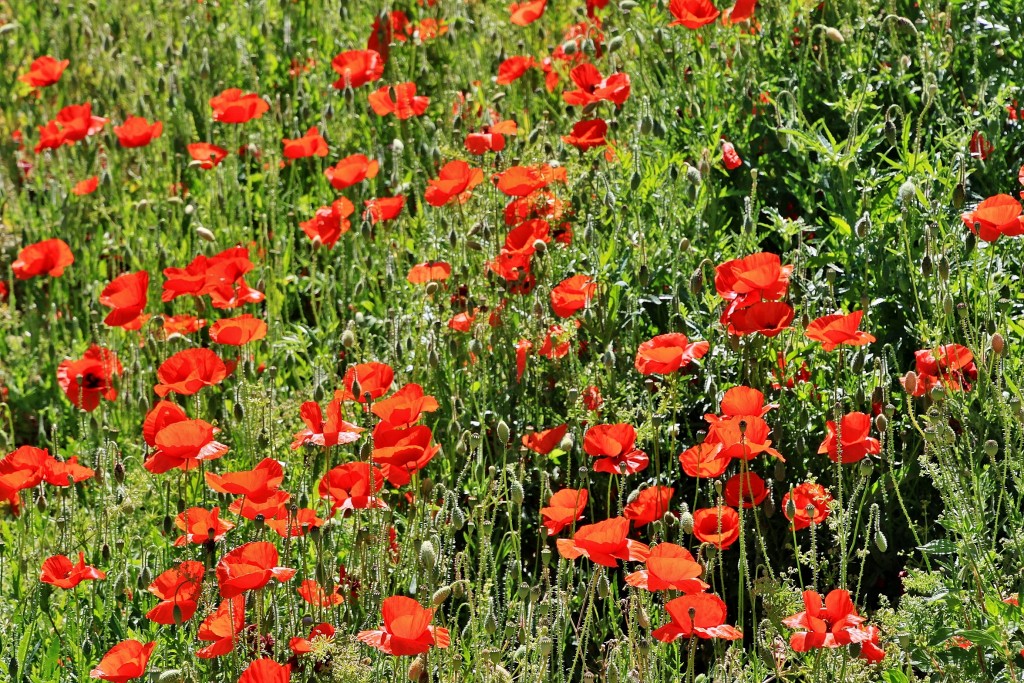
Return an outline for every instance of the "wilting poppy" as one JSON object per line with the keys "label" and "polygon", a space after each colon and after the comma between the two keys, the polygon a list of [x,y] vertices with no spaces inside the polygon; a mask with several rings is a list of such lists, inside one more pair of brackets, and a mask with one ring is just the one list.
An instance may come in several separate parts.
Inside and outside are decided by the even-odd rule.
{"label": "wilting poppy", "polygon": [[[368,394],[371,401],[379,398],[389,391],[393,383],[394,373],[391,367],[386,364],[377,362],[369,362],[349,367],[346,371],[343,380],[344,389],[336,392],[336,397],[345,400],[355,400],[361,403],[366,403]],[[358,396],[354,392],[358,388]]]}
{"label": "wilting poppy", "polygon": [[197,603],[205,574],[205,568],[201,562],[193,561],[185,561],[163,572],[146,589],[161,601],[146,614],[146,618],[156,623],[164,625],[172,625],[183,623],[191,619],[197,608]]}
{"label": "wilting poppy", "polygon": [[428,282],[438,282],[446,280],[451,276],[451,267],[448,263],[437,261],[430,261],[421,263],[413,266],[407,275],[407,281],[413,284],[424,284]]}
{"label": "wilting poppy", "polygon": [[587,489],[562,489],[551,496],[546,507],[541,508],[542,523],[547,529],[550,536],[556,535],[566,527],[581,519],[589,498],[589,493]]}
{"label": "wilting poppy", "polygon": [[283,150],[283,156],[288,159],[298,159],[310,157],[326,157],[329,151],[327,143],[315,126],[308,129],[304,136],[294,139],[282,138]]}
{"label": "wilting poppy", "polygon": [[367,83],[377,81],[382,77],[385,65],[384,59],[376,50],[368,49],[366,50],[352,50],[341,53],[332,60],[331,67],[341,77],[332,84],[335,89],[357,88]]}
{"label": "wilting poppy", "polygon": [[426,202],[432,206],[439,207],[444,205],[455,199],[461,204],[466,202],[471,196],[472,189],[483,182],[483,174],[482,170],[469,166],[465,161],[455,160],[444,165],[440,170],[437,178],[428,180],[424,197]]}
{"label": "wilting poppy", "polygon": [[220,319],[211,326],[209,332],[211,341],[218,344],[240,346],[265,338],[267,331],[267,324],[263,321],[256,318],[249,313],[232,318]]}
{"label": "wilting poppy", "polygon": [[114,126],[113,130],[121,146],[127,148],[133,148],[147,146],[153,140],[161,136],[163,127],[162,121],[155,121],[151,124],[143,117],[134,116],[127,118],[121,126]]}
{"label": "wilting poppy", "polygon": [[448,629],[430,625],[435,610],[422,608],[415,600],[404,596],[390,596],[383,601],[381,610],[384,623],[380,629],[361,631],[357,636],[358,640],[387,654],[398,656],[415,655],[427,652],[431,647],[446,648],[451,644]]}
{"label": "wilting poppy", "polygon": [[641,344],[637,351],[635,362],[635,367],[643,375],[657,374],[668,374],[687,367],[695,360],[702,358],[708,351],[710,347],[707,341],[692,342],[684,335],[680,333],[667,333],[655,337]]}
{"label": "wilting poppy", "polygon": [[245,596],[237,596],[228,600],[222,601],[216,610],[204,619],[198,630],[197,637],[200,641],[212,643],[196,651],[196,656],[200,658],[212,658],[226,655],[233,650],[236,642],[245,626]]}
{"label": "wilting poppy", "polygon": [[840,345],[861,346],[875,341],[875,337],[858,329],[864,313],[863,311],[856,311],[847,315],[841,314],[833,314],[818,318],[808,324],[805,330],[805,336],[811,340],[820,342],[824,350],[829,352]]}
{"label": "wilting poppy", "polygon": [[672,543],[661,543],[651,548],[645,563],[645,569],[626,575],[626,584],[651,591],[677,590],[687,593],[699,593],[707,590],[709,586],[698,578],[703,574],[703,568],[688,550]]}
{"label": "wilting poppy", "polygon": [[594,464],[594,471],[614,474],[633,474],[646,468],[649,461],[647,454],[635,447],[636,432],[633,426],[625,423],[592,426],[587,432],[584,439],[584,451],[597,459]]}
{"label": "wilting poppy", "polygon": [[335,629],[329,623],[321,623],[312,628],[308,638],[294,637],[289,640],[289,647],[295,655],[307,654],[313,651],[315,645],[314,641],[321,642],[329,642],[333,640],[335,633]]}
{"label": "wilting poppy", "polygon": [[244,496],[249,499],[256,501],[263,501],[278,490],[284,479],[283,469],[280,462],[272,458],[264,458],[254,469],[248,470],[229,472],[219,475],[212,472],[205,472],[205,479],[208,486],[215,491],[228,494]]}
{"label": "wilting poppy", "polygon": [[16,278],[20,280],[26,280],[39,275],[46,274],[52,277],[60,277],[68,266],[74,263],[74,257],[68,244],[59,238],[52,238],[27,246],[20,251],[17,258],[11,265],[11,269]]}
{"label": "wilting poppy", "polygon": [[524,75],[530,68],[536,66],[536,60],[531,56],[512,56],[500,63],[495,83],[499,85],[507,85],[514,82]]}
{"label": "wilting poppy", "polygon": [[156,646],[156,642],[151,642],[144,644],[136,640],[131,639],[120,642],[114,646],[105,654],[96,667],[91,670],[90,677],[105,680],[114,683],[126,683],[131,680],[145,676],[148,662],[153,651]]}
{"label": "wilting poppy", "polygon": [[334,467],[323,476],[318,486],[319,496],[331,504],[331,513],[341,510],[380,508],[388,507],[376,495],[382,488],[385,477],[380,469],[364,462],[351,462]]}
{"label": "wilting poppy", "polygon": [[215,440],[214,435],[220,430],[207,422],[197,419],[192,420],[186,419],[169,424],[156,433],[154,440],[156,448],[144,462],[144,467],[151,473],[160,474],[176,468],[186,471],[197,468],[201,462],[220,458],[228,452],[229,447]]}
{"label": "wilting poppy", "polygon": [[80,181],[74,185],[71,191],[75,196],[84,196],[94,193],[98,187],[99,183],[99,176],[94,176]]}
{"label": "wilting poppy", "polygon": [[342,419],[341,398],[336,398],[327,405],[326,420],[320,406],[315,401],[304,402],[300,408],[301,417],[307,428],[295,433],[292,445],[293,450],[298,449],[301,445],[308,444],[326,447],[351,443],[359,439],[359,435],[364,429]]}
{"label": "wilting poppy", "polygon": [[219,384],[227,375],[227,368],[224,362],[211,350],[204,348],[194,348],[181,351],[171,356],[160,365],[157,371],[158,384],[154,386],[155,393],[161,398],[172,392],[182,395],[193,395],[204,387]]}
{"label": "wilting poppy", "polygon": [[198,544],[203,544],[209,541],[219,542],[223,540],[227,532],[234,528],[234,524],[223,520],[219,518],[220,508],[215,506],[210,511],[200,507],[192,507],[178,514],[175,520],[175,525],[185,533],[174,541],[174,547],[183,547],[189,543]]}
{"label": "wilting poppy", "polygon": [[563,95],[563,99],[568,105],[581,107],[604,101],[609,101],[621,107],[629,97],[631,92],[631,83],[628,75],[624,73],[614,73],[604,78],[598,69],[588,62],[574,67],[570,73],[570,77],[578,89],[571,91],[566,91]]}
{"label": "wilting poppy", "polygon": [[404,386],[388,398],[375,402],[370,411],[384,422],[394,427],[402,427],[411,425],[419,420],[423,412],[433,412],[439,409],[439,404],[433,396],[426,394],[421,386],[412,382]]}
{"label": "wilting poppy", "polygon": [[262,658],[254,661],[245,669],[238,680],[238,683],[288,683],[291,679],[291,664],[282,665],[269,658]]}
{"label": "wilting poppy", "polygon": [[608,129],[607,123],[602,119],[592,119],[578,122],[574,125],[570,134],[561,136],[561,140],[566,144],[574,146],[582,152],[592,148],[605,146],[607,142],[605,136]]}
{"label": "wilting poppy", "polygon": [[[830,514],[829,506],[833,499],[829,492],[820,484],[806,482],[795,487],[783,497],[782,505],[785,515],[790,522],[792,530],[798,530],[806,528],[813,524],[821,524]],[[792,507],[792,517],[790,507]]]}
{"label": "wilting poppy", "polygon": [[424,468],[440,450],[440,446],[432,443],[432,431],[427,426],[416,426],[404,428],[395,428],[386,423],[379,423],[373,433],[373,461],[380,465],[384,476],[392,486],[399,487],[408,484],[411,479],[411,474]]}
{"label": "wilting poppy", "polygon": [[749,472],[735,474],[726,482],[723,492],[724,499],[728,506],[738,508],[741,503],[746,510],[761,504],[767,495],[768,491],[764,481],[760,476],[753,472]]}
{"label": "wilting poppy", "polygon": [[539,19],[544,13],[546,9],[547,0],[526,0],[523,2],[514,2],[508,7],[511,15],[510,20],[512,24],[520,26],[525,26],[530,24]]}
{"label": "wilting poppy", "polygon": [[116,278],[107,285],[101,293],[99,301],[103,305],[114,309],[103,319],[106,325],[116,327],[123,327],[127,329],[138,329],[132,325],[138,321],[148,301],[149,274],[146,270],[133,273],[127,273]]}
{"label": "wilting poppy", "polygon": [[211,169],[219,165],[227,155],[228,151],[216,145],[204,142],[187,144],[187,150],[190,156],[194,161],[199,162],[199,167],[205,170]]}
{"label": "wilting poppy", "polygon": [[402,120],[421,115],[426,111],[430,101],[428,97],[416,95],[417,87],[412,81],[391,86],[384,86],[369,95],[369,103],[374,112],[380,116],[391,114]]}
{"label": "wilting poppy", "polygon": [[86,564],[84,558],[84,552],[80,551],[77,565],[64,555],[57,555],[47,558],[43,563],[40,576],[40,582],[50,584],[65,589],[72,589],[84,580],[101,580],[106,577],[106,573]]}
{"label": "wilting poppy", "polygon": [[315,580],[308,579],[301,582],[300,586],[297,588],[297,592],[304,601],[311,605],[318,607],[333,607],[342,604],[345,598],[339,593],[337,584],[334,587],[333,592],[329,593]]}
{"label": "wilting poppy", "polygon": [[716,595],[705,593],[697,593],[676,598],[666,603],[665,608],[672,621],[651,632],[652,637],[663,642],[673,642],[680,637],[689,638],[695,636],[705,639],[737,640],[742,638],[742,633],[733,626],[725,624],[727,609],[723,600]]}
{"label": "wilting poppy", "polygon": [[259,541],[245,544],[225,554],[217,564],[216,573],[222,598],[230,598],[248,591],[262,588],[272,579],[282,582],[290,580],[295,573],[294,569],[278,566],[279,557],[277,549],[272,543]]}
{"label": "wilting poppy", "polygon": [[405,196],[401,195],[390,197],[380,197],[364,201],[365,210],[363,215],[371,220],[374,225],[385,221],[397,219],[405,205]]}
{"label": "wilting poppy", "polygon": [[325,175],[334,189],[343,190],[366,179],[372,179],[378,174],[379,164],[377,160],[371,160],[363,154],[356,154],[346,157],[324,171]]}
{"label": "wilting poppy", "polygon": [[552,308],[556,315],[562,318],[567,318],[587,306],[597,290],[597,283],[585,274],[579,274],[565,279],[551,290],[550,297]]}
{"label": "wilting poppy", "polygon": [[524,447],[540,455],[547,455],[559,444],[569,428],[567,423],[559,426],[549,429],[524,435],[522,438],[522,443]]}
{"label": "wilting poppy", "polygon": [[574,560],[580,557],[586,557],[597,564],[608,567],[617,567],[617,560],[643,562],[648,556],[649,548],[643,543],[627,538],[630,522],[623,517],[617,517],[592,524],[578,527],[572,539],[557,539],[557,550],[563,558]]}
{"label": "wilting poppy", "polygon": [[71,403],[88,412],[95,410],[98,406],[101,398],[110,401],[116,400],[118,392],[113,385],[114,378],[123,374],[123,368],[117,356],[111,351],[94,344],[83,355],[82,359],[61,361],[57,370],[57,379],[59,385]]}
{"label": "wilting poppy", "polygon": [[31,64],[28,72],[19,76],[18,80],[35,88],[47,87],[58,82],[70,61],[66,60],[58,60],[50,56],[46,55],[35,59]]}
{"label": "wilting poppy", "polygon": [[973,233],[986,242],[995,242],[1002,236],[1018,236],[1024,233],[1024,218],[1021,214],[1022,207],[1018,201],[1008,194],[998,194],[984,200],[977,205],[973,211],[963,213],[961,217],[963,222]]}
{"label": "wilting poppy", "polygon": [[674,18],[669,26],[682,25],[691,29],[696,29],[713,22],[719,17],[720,13],[709,0],[670,0],[668,8]]}
{"label": "wilting poppy", "polygon": [[245,93],[239,88],[229,88],[208,100],[213,112],[213,117],[215,121],[234,124],[241,124],[260,117],[269,110],[269,105],[265,100],[255,93]]}
{"label": "wilting poppy", "polygon": [[721,550],[728,549],[739,537],[739,515],[737,511],[729,507],[717,506],[718,507],[697,509],[693,513],[693,535],[700,541],[711,544]]}
{"label": "wilting poppy", "polygon": [[668,512],[670,501],[675,492],[673,487],[652,486],[641,491],[635,498],[628,502],[623,511],[623,516],[632,522],[638,528],[660,519]]}
{"label": "wilting poppy", "polygon": [[840,461],[844,464],[860,461],[869,454],[879,454],[882,450],[879,440],[869,436],[872,420],[870,415],[859,412],[852,412],[843,416],[839,426],[833,421],[827,421],[827,436],[818,449],[819,454],[828,454],[830,459],[834,462]]}

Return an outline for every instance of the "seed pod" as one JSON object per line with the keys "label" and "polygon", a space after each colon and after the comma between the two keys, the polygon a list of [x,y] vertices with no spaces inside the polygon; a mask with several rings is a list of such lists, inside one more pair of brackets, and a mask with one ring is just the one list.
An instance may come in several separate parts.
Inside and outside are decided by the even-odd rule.
{"label": "seed pod", "polygon": [[984,448],[985,452],[988,457],[994,457],[998,452],[998,443],[994,440],[989,440],[985,441]]}
{"label": "seed pod", "polygon": [[688,510],[684,509],[679,517],[680,528],[684,533],[689,534],[693,532],[694,524],[694,520],[692,515]]}

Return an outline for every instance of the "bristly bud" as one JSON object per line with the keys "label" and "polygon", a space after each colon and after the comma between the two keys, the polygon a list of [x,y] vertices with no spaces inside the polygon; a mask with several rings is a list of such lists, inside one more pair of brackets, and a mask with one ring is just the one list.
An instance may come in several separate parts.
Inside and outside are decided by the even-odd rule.
{"label": "bristly bud", "polygon": [[952,199],[953,209],[959,210],[963,205],[965,201],[965,189],[963,183],[958,183],[955,187],[953,192]]}
{"label": "bristly bud", "polygon": [[859,219],[855,223],[854,230],[857,237],[863,239],[869,234],[872,224],[869,212],[865,211]]}
{"label": "bristly bud", "polygon": [[786,517],[791,520],[795,518],[797,510],[794,499],[791,495],[786,501],[785,512]]}
{"label": "bristly bud", "polygon": [[425,653],[420,653],[413,661],[408,669],[407,678],[414,683],[419,683],[428,679],[429,674],[427,670],[427,661]]}
{"label": "bristly bud", "polygon": [[507,444],[510,437],[510,429],[507,423],[503,419],[498,422],[495,430],[499,443],[503,446]]}
{"label": "bristly bud", "polygon": [[598,581],[597,590],[599,597],[606,600],[610,594],[610,585],[606,573],[602,573]]}
{"label": "bristly bud", "polygon": [[341,343],[344,348],[349,349],[355,346],[356,342],[356,336],[353,328],[350,324],[343,332],[341,336]]}
{"label": "bristly bud", "polygon": [[695,295],[700,293],[704,284],[703,268],[698,267],[690,277],[689,285],[691,293]]}
{"label": "bristly bud", "polygon": [[199,237],[205,241],[210,242],[215,242],[215,236],[213,232],[206,228],[202,226],[196,226],[196,233]]}
{"label": "bristly bud", "polygon": [[990,341],[991,350],[997,355],[1002,355],[1005,349],[1005,341],[1003,336],[999,332],[993,334]]}
{"label": "bristly bud", "polygon": [[906,207],[910,205],[916,198],[917,188],[913,181],[908,179],[898,188],[898,196],[901,206]]}
{"label": "bristly bud", "polygon": [[692,514],[685,508],[681,513],[679,517],[680,528],[684,533],[689,534],[693,533],[694,521]]}
{"label": "bristly bud", "polygon": [[837,29],[833,27],[826,27],[825,32],[826,37],[833,42],[840,44],[843,44],[845,41],[843,34]]}
{"label": "bristly bud", "polygon": [[431,599],[431,603],[434,608],[438,607],[446,601],[452,594],[452,590],[451,586],[443,586],[434,592]]}
{"label": "bristly bud", "polygon": [[517,479],[513,479],[509,487],[511,500],[517,505],[521,505],[525,497],[523,486]]}
{"label": "bristly bud", "polygon": [[886,433],[888,426],[888,419],[884,413],[879,413],[875,418],[875,424],[876,430],[880,433]]}
{"label": "bristly bud", "polygon": [[913,371],[908,371],[902,380],[902,384],[907,393],[912,395],[915,393],[917,386],[917,374]]}
{"label": "bristly bud", "polygon": [[985,441],[984,448],[985,452],[987,456],[991,458],[995,456],[998,452],[998,443],[994,440],[990,440]]}

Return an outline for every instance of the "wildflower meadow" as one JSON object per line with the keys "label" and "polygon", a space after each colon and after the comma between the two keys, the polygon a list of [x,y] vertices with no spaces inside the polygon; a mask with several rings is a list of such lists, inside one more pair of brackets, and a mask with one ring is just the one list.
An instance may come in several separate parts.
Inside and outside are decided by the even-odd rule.
{"label": "wildflower meadow", "polygon": [[1024,682],[1024,22],[1020,0],[370,0],[0,0],[0,681],[151,683],[515,683]]}

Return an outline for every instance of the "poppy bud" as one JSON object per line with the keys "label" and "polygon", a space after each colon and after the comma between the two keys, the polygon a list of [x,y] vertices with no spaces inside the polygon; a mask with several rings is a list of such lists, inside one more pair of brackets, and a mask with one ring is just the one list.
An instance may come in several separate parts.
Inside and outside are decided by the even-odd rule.
{"label": "poppy bud", "polygon": [[879,433],[886,433],[888,426],[888,419],[883,412],[875,417],[875,427]]}
{"label": "poppy bud", "polygon": [[510,435],[510,429],[507,423],[503,419],[498,422],[495,430],[499,443],[503,445],[508,442]]}
{"label": "poppy bud", "polygon": [[917,385],[917,374],[913,371],[908,371],[902,380],[902,384],[907,393],[912,395],[915,393]]}
{"label": "poppy bud", "polygon": [[356,377],[353,377],[351,388],[351,393],[355,396],[360,396],[362,392],[361,391],[361,385]]}
{"label": "poppy bud", "polygon": [[419,557],[420,563],[425,569],[432,570],[436,567],[437,559],[436,551],[432,542],[428,540],[424,540],[421,545],[419,552]]}
{"label": "poppy bud", "polygon": [[703,287],[703,273],[702,269],[698,267],[698,269],[694,271],[690,278],[689,285],[691,293],[695,295],[700,293]]}
{"label": "poppy bud", "polygon": [[764,512],[766,517],[770,519],[770,518],[774,517],[776,510],[775,504],[773,496],[769,495],[764,500],[762,504],[762,509]]}
{"label": "poppy bud", "polygon": [[426,680],[428,676],[427,667],[426,654],[419,654],[410,665],[407,676],[409,680],[418,683],[422,680]]}
{"label": "poppy bud", "polygon": [[940,401],[945,397],[945,390],[941,385],[937,384],[930,389],[929,395],[932,401],[936,402]]}
{"label": "poppy bud", "polygon": [[496,619],[492,611],[490,611],[485,618],[484,623],[484,631],[490,635],[492,635],[497,632],[498,627]]}
{"label": "poppy bud", "polygon": [[785,480],[786,476],[786,466],[784,462],[776,460],[774,465],[773,474],[773,479],[776,481],[781,481]]}
{"label": "poppy bud", "polygon": [[600,598],[607,599],[610,594],[610,585],[606,573],[602,573],[599,578],[597,587],[597,591]]}
{"label": "poppy bud", "polygon": [[175,604],[172,613],[174,622],[176,626],[180,626],[183,622],[183,614],[180,605]]}
{"label": "poppy bud", "polygon": [[525,497],[522,484],[517,480],[513,480],[510,485],[510,499],[517,505],[521,505]]}
{"label": "poppy bud", "polygon": [[995,441],[990,439],[985,442],[984,447],[985,452],[988,457],[994,457],[998,452],[998,443]]}
{"label": "poppy bud", "polygon": [[101,547],[101,556],[104,562],[109,562],[111,555],[111,550],[109,545],[105,542]]}
{"label": "poppy bud", "polygon": [[212,231],[200,225],[196,226],[196,232],[199,237],[205,241],[210,242],[210,243],[215,242],[215,236]]}
{"label": "poppy bud", "polygon": [[684,508],[679,517],[680,528],[684,533],[689,534],[693,532],[694,524],[694,520],[692,515],[688,510]]}
{"label": "poppy bud", "polygon": [[993,334],[990,343],[991,350],[997,355],[1002,355],[1005,349],[1005,341],[1002,335],[998,333]]}
{"label": "poppy bud", "polygon": [[855,223],[854,229],[855,233],[859,238],[863,239],[869,234],[872,224],[869,212],[865,211],[859,219]]}
{"label": "poppy bud", "polygon": [[538,643],[539,647],[542,657],[546,658],[550,656],[552,649],[552,641],[550,637],[544,636],[539,639]]}
{"label": "poppy bud", "polygon": [[792,496],[786,501],[785,510],[785,514],[788,519],[792,520],[795,518],[797,509],[795,502]]}
{"label": "poppy bud", "polygon": [[561,47],[565,55],[570,56],[576,54],[577,50],[577,44],[573,41],[568,41],[563,43]]}
{"label": "poppy bud", "polygon": [[457,530],[462,529],[466,522],[465,513],[459,507],[455,507],[452,511],[451,519],[453,527]]}
{"label": "poppy bud", "polygon": [[921,270],[923,275],[927,277],[930,276],[933,270],[931,256],[925,255],[922,260],[921,265]]}
{"label": "poppy bud", "polygon": [[826,27],[825,32],[827,38],[833,42],[840,44],[843,44],[845,41],[843,34],[837,29],[833,27]]}

